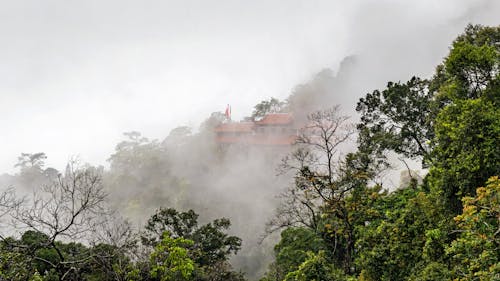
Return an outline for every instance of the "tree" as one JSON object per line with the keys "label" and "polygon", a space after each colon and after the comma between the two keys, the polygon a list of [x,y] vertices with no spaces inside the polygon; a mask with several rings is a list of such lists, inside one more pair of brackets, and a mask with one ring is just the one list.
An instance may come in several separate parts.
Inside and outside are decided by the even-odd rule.
{"label": "tree", "polygon": [[162,281],[168,281],[173,280],[177,281],[188,280],[192,280],[191,277],[195,268],[194,262],[190,258],[188,254],[188,247],[193,246],[193,241],[182,238],[181,237],[175,238],[170,237],[169,233],[165,232],[162,239],[160,241],[155,247],[154,251],[150,254],[151,269],[150,273],[153,278]]}
{"label": "tree", "polygon": [[340,281],[347,280],[347,277],[341,270],[335,269],[326,257],[326,253],[323,251],[321,251],[317,254],[309,252],[308,257],[299,267],[296,271],[288,273],[284,281],[309,281],[338,280]]}
{"label": "tree", "polygon": [[[359,280],[448,280],[452,277],[461,280],[493,280],[498,278],[498,214],[494,214],[498,203],[495,194],[474,188],[499,171],[500,117],[499,113],[500,79],[500,27],[469,26],[464,34],[455,40],[448,56],[437,69],[436,74],[430,81],[415,77],[404,83],[389,83],[386,89],[369,93],[358,103],[357,110],[362,113],[361,122],[358,126],[358,151],[331,165],[328,146],[319,147],[320,155],[305,145],[289,158],[288,167],[295,168],[295,186],[286,193],[285,201],[274,221],[277,227],[302,224],[321,235],[326,245],[326,259],[332,268],[343,266],[344,272],[351,275],[359,274]],[[369,187],[368,182],[387,165],[386,153],[391,151],[400,154],[402,158],[420,158],[430,170],[421,187],[416,180],[411,180],[406,187],[389,194],[381,192],[381,186]],[[312,253],[311,258],[286,277],[291,280],[335,279],[327,276],[330,271]],[[459,229],[449,220],[461,210],[460,199],[468,195],[464,201],[463,215],[456,218]],[[313,140],[322,138],[311,135],[306,143],[317,145]],[[279,271],[275,263],[272,269],[274,274]]]}
{"label": "tree", "polygon": [[18,187],[30,191],[33,189],[38,188],[39,186],[48,184],[53,180],[57,179],[59,173],[56,169],[52,168],[45,168],[45,161],[47,158],[46,154],[42,152],[37,153],[22,153],[18,158],[18,162],[15,167],[19,168],[19,172],[16,176],[16,183]]}
{"label": "tree", "polygon": [[161,239],[164,232],[168,231],[172,237],[176,238],[179,237],[183,237],[187,238],[192,237],[193,233],[198,226],[198,219],[199,215],[192,210],[185,212],[180,212],[172,208],[160,208],[149,218],[145,227],[145,232],[142,237],[143,244],[154,245]]}
{"label": "tree", "polygon": [[8,210],[16,226],[30,231],[25,233],[19,244],[15,242],[14,246],[26,250],[27,256],[34,261],[45,265],[47,270],[56,270],[61,278],[75,273],[75,268],[88,258],[82,257],[85,247],[74,244],[78,249],[73,251],[75,255],[67,255],[67,247],[73,247],[57,241],[61,239],[72,240],[82,239],[90,234],[97,225],[104,223],[101,219],[107,212],[104,206],[104,202],[106,195],[103,190],[100,172],[96,168],[78,166],[76,162],[70,162],[67,167],[65,175],[60,177],[50,185],[45,186],[35,192],[33,198],[26,202]]}
{"label": "tree", "polygon": [[359,134],[359,150],[371,155],[366,160],[375,165],[386,159],[385,151],[392,151],[409,158],[422,158],[424,167],[431,167],[429,176],[425,182],[426,187],[441,195],[441,202],[449,205],[454,214],[460,211],[460,200],[462,196],[473,195],[475,188],[499,170],[498,146],[494,144],[499,142],[498,107],[500,92],[500,74],[498,70],[500,66],[500,28],[469,25],[464,33],[454,41],[449,54],[441,65],[437,67],[435,76],[429,80],[423,80],[415,77],[404,83],[389,82],[386,89],[368,94],[358,102],[357,111],[361,113],[361,122],[358,126]]}
{"label": "tree", "polygon": [[13,250],[4,240],[0,242],[0,280],[8,280],[17,281],[26,280],[29,275],[29,267],[28,262],[23,254],[17,250]]}
{"label": "tree", "polygon": [[189,139],[189,138],[192,134],[192,131],[190,127],[185,126],[181,126],[175,128],[171,130],[169,134],[162,143],[163,146],[170,148],[176,148],[180,147],[186,143]]}
{"label": "tree", "polygon": [[378,159],[385,160],[384,151],[393,151],[407,157],[422,157],[430,171],[424,180],[424,187],[418,187],[415,181],[408,189],[392,193],[377,204],[383,204],[373,210],[379,215],[358,230],[357,247],[359,251],[356,262],[362,269],[360,279],[367,280],[447,280],[452,276],[448,266],[450,259],[445,253],[445,246],[458,235],[449,219],[461,209],[460,200],[461,196],[474,196],[474,188],[499,171],[498,145],[500,133],[498,104],[499,90],[499,49],[500,29],[471,25],[466,28],[466,32],[455,40],[448,56],[436,71],[436,75],[430,80],[412,79],[405,83],[389,83],[386,89],[368,94],[358,103],[357,110],[362,113],[361,122],[358,126],[360,136],[358,150],[369,156],[364,158],[372,165],[379,163]]}
{"label": "tree", "polygon": [[461,209],[460,198],[464,196],[473,196],[475,192],[474,186],[478,186],[492,175],[496,175],[500,170],[500,145],[500,111],[495,104],[487,100],[480,98],[473,100],[458,101],[443,109],[437,117],[435,126],[436,136],[434,140],[436,147],[433,152],[435,163],[431,169],[429,179],[433,186],[435,192],[441,194],[445,204],[448,204],[455,214]]}
{"label": "tree", "polygon": [[233,271],[232,266],[227,262],[219,262],[211,266],[204,268],[203,272],[198,274],[202,276],[197,276],[197,280],[222,281],[244,281],[246,280],[242,272],[237,272]]}
{"label": "tree", "polygon": [[280,101],[279,100],[275,98],[271,98],[268,102],[267,100],[262,101],[256,105],[255,106],[251,116],[254,120],[255,119],[261,118],[268,114],[273,113],[278,113],[283,112],[287,109],[287,105],[286,102]]}
{"label": "tree", "polygon": [[[155,207],[166,203],[176,206],[182,198],[183,192],[185,187],[181,180],[172,171],[172,165],[167,148],[162,145],[156,140],[151,140],[143,136],[138,132],[129,132],[124,134],[127,138],[121,142],[116,146],[115,151],[108,160],[110,164],[110,169],[104,175],[105,186],[110,194],[110,202],[113,206],[122,210],[125,215],[133,220],[138,220],[142,218],[144,213],[153,212]],[[148,206],[149,208],[145,210],[143,206]]]}
{"label": "tree", "polygon": [[493,28],[477,26],[468,26],[465,33],[455,40],[448,56],[439,68],[435,78],[435,82],[438,93],[436,97],[440,110],[436,116],[434,127],[435,136],[432,141],[434,148],[431,155],[434,164],[430,171],[428,179],[429,184],[435,193],[440,194],[444,204],[448,204],[453,214],[458,214],[461,209],[461,196],[474,196],[475,188],[481,185],[490,177],[498,174],[500,170],[500,149],[497,144],[500,140],[500,112],[499,108],[500,86],[500,28]]}
{"label": "tree", "polygon": [[444,246],[447,242],[448,225],[442,223],[447,220],[439,206],[434,205],[433,200],[420,189],[416,188],[405,188],[382,197],[378,198],[370,211],[372,217],[366,220],[365,224],[358,224],[356,228],[356,247],[358,251],[355,262],[360,269],[363,280],[405,280],[413,274],[418,274],[429,262],[441,262],[444,256]]}
{"label": "tree", "polygon": [[[5,238],[0,245],[0,257],[4,257],[10,260],[8,263],[0,260],[1,272],[5,273],[7,280],[27,280],[39,275],[46,281],[58,280],[119,281],[131,280],[127,279],[128,272],[121,270],[124,268],[130,268],[132,264],[129,257],[126,256],[124,251],[117,246],[101,243],[97,245],[88,246],[78,242],[71,242],[65,243],[61,241],[54,242],[58,250],[45,242],[50,238],[45,234],[31,230],[22,233],[21,239],[9,238]],[[64,256],[65,260],[61,262],[58,251]]]}
{"label": "tree", "polygon": [[413,158],[419,157],[425,162],[430,160],[429,155],[430,151],[429,142],[433,137],[433,118],[434,114],[432,104],[433,92],[429,91],[429,81],[414,77],[406,83],[399,83],[389,82],[386,89],[382,91],[376,90],[360,99],[355,110],[361,113],[361,122],[357,126],[360,133],[359,146],[370,150],[370,154],[375,159],[370,159],[373,163],[378,158],[385,160],[385,151],[393,151],[406,157]]}
{"label": "tree", "polygon": [[276,218],[271,221],[270,226],[272,231],[273,226],[278,228],[289,226],[305,226],[315,229],[317,225],[319,205],[338,196],[343,197],[348,191],[334,184],[338,177],[337,168],[340,147],[354,132],[347,122],[348,117],[339,115],[339,106],[337,106],[330,109],[313,113],[308,116],[308,124],[303,128],[296,141],[296,150],[284,158],[280,167],[280,172],[284,174],[290,172],[295,173],[295,184],[283,194],[284,201],[278,211]]}
{"label": "tree", "polygon": [[461,214],[455,217],[458,227],[459,237],[453,241],[447,249],[447,254],[452,257],[453,265],[453,274],[456,280],[497,280],[500,276],[500,198],[500,179],[496,176],[490,178],[484,187],[479,187],[476,192],[476,196],[472,197],[468,196],[463,198],[463,210]]}
{"label": "tree", "polygon": [[427,264],[424,268],[418,271],[411,275],[408,279],[410,281],[447,281],[451,280],[451,275],[447,265],[439,262],[432,262]]}
{"label": "tree", "polygon": [[[148,138],[142,136],[141,133],[133,131],[124,133],[127,139],[119,143],[115,148],[115,153],[111,155],[109,159],[111,171],[123,171],[133,175],[140,176],[144,170],[153,169],[164,161],[162,158],[164,151],[157,141],[148,139]],[[138,180],[143,180],[139,177]]]}
{"label": "tree", "polygon": [[142,261],[146,257],[141,255],[137,242],[137,234],[127,220],[125,220],[113,213],[105,218],[106,223],[95,229],[91,239],[89,239],[89,249],[86,255],[90,258],[89,263],[85,265],[88,270],[86,270],[85,278],[90,281],[108,281],[133,281],[137,279],[132,278],[136,273],[137,269],[133,261]]}
{"label": "tree", "polygon": [[338,185],[343,185],[351,189],[342,200],[333,200],[325,203],[322,207],[321,223],[319,231],[326,243],[329,256],[331,257],[332,261],[338,268],[342,268],[346,274],[357,274],[362,267],[358,267],[355,261],[359,253],[356,243],[360,238],[359,229],[363,229],[367,223],[374,219],[378,215],[373,211],[378,202],[386,196],[386,191],[383,191],[379,185],[368,187],[364,172],[356,171],[352,170],[349,172],[345,173],[343,179],[338,181]]}
{"label": "tree", "polygon": [[44,152],[41,152],[37,153],[22,153],[18,158],[18,162],[15,166],[15,167],[19,167],[22,169],[20,170],[34,168],[38,169],[42,169],[45,164],[45,160],[47,157]]}
{"label": "tree", "polygon": [[309,228],[301,227],[290,227],[281,232],[281,238],[279,243],[274,248],[275,262],[270,267],[265,279],[267,281],[280,281],[284,279],[287,273],[297,270],[300,265],[308,258],[310,253],[316,254],[321,250],[325,250],[326,248],[325,241],[316,233]]}
{"label": "tree", "polygon": [[[141,237],[143,244],[150,246],[157,246],[164,232],[168,232],[172,239],[180,238],[190,240],[194,243],[188,247],[190,257],[200,271],[195,273],[202,281],[206,274],[215,278],[218,276],[227,276],[239,280],[236,273],[232,272],[228,263],[229,256],[237,253],[241,246],[241,239],[235,236],[231,236],[226,233],[230,226],[230,221],[224,218],[218,219],[204,225],[198,226],[198,214],[191,210],[184,212],[178,212],[177,210],[169,208],[160,208],[148,221],[144,231]],[[214,268],[222,269],[218,272],[214,272]]]}
{"label": "tree", "polygon": [[[19,208],[20,205],[24,203],[24,198],[20,199],[16,197],[15,190],[12,188],[8,188],[5,190],[0,192],[0,218],[1,218],[9,214],[14,210],[18,208]],[[1,235],[0,238],[4,238]]]}
{"label": "tree", "polygon": [[102,215],[106,213],[104,206],[104,201],[106,197],[102,183],[101,172],[93,167],[79,167],[77,162],[70,162],[67,167],[64,175],[50,185],[45,186],[40,190],[43,192],[35,192],[34,196],[29,204],[21,205],[13,211],[12,215],[17,223],[28,227],[35,231],[48,234],[51,243],[61,236],[71,238],[77,238],[81,237],[93,229],[95,225],[101,223],[97,214]]}
{"label": "tree", "polygon": [[[309,115],[307,124],[296,142],[299,148],[283,160],[282,170],[295,172],[295,185],[289,188],[283,196],[284,200],[277,212],[277,216],[269,223],[269,231],[290,226],[307,226],[317,233],[325,231],[325,218],[334,220],[340,224],[328,224],[329,231],[333,238],[332,256],[336,255],[337,261],[344,269],[347,274],[353,270],[352,266],[354,246],[354,225],[352,220],[353,216],[348,207],[346,199],[355,189],[364,186],[366,179],[361,170],[355,170],[353,164],[353,158],[347,158],[342,162],[340,153],[341,145],[345,143],[353,133],[352,127],[348,122],[348,117],[339,114],[339,106],[330,109],[316,112]],[[340,231],[343,235],[337,235]]]}
{"label": "tree", "polygon": [[438,98],[443,102],[452,102],[456,100],[474,99],[483,96],[489,96],[494,97],[488,89],[495,85],[498,86],[498,71],[500,55],[500,27],[486,27],[479,25],[468,25],[463,33],[453,42],[451,50],[444,62],[438,69],[435,80],[440,92]]}

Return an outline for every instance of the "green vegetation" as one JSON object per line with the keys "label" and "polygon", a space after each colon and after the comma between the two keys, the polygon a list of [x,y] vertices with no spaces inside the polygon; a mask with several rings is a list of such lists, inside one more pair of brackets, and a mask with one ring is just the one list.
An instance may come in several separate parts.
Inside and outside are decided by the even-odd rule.
{"label": "green vegetation", "polygon": [[[293,184],[283,194],[281,204],[266,229],[270,232],[280,231],[280,239],[274,247],[274,259],[261,281],[310,281],[342,280],[351,281],[482,280],[500,280],[500,27],[469,26],[452,44],[448,55],[430,79],[414,77],[406,82],[389,82],[386,88],[369,93],[359,100],[356,108],[362,117],[354,127],[337,107],[311,113],[293,151],[284,160],[279,170],[293,178]],[[188,146],[214,163],[222,159],[215,144],[204,140],[213,138],[212,128],[223,120],[222,114],[212,114],[195,138],[188,127],[179,127],[162,143],[142,137],[138,132],[127,133],[127,139],[119,144],[110,159],[110,171],[71,162],[64,173],[44,167],[45,153],[23,154],[19,158],[20,182],[29,187],[43,183],[32,199],[15,197],[10,189],[0,195],[0,215],[10,217],[13,224],[21,230],[18,236],[0,236],[0,280],[123,280],[132,281],[149,280],[244,281],[244,274],[234,270],[228,261],[241,250],[242,240],[228,233],[231,223],[225,217],[201,224],[197,213],[184,207],[183,197],[190,185],[168,163],[167,150]],[[286,102],[272,98],[256,105],[252,117],[256,119],[273,112],[296,111],[303,105],[309,110],[332,83],[330,72],[324,70],[309,84],[298,87]],[[414,177],[402,188],[389,192],[378,180],[380,174],[390,167],[389,157],[394,155],[402,159],[420,160],[428,172],[421,183]],[[162,203],[165,207],[157,209],[140,231],[136,231],[107,208],[105,189],[113,196],[114,204],[131,213],[144,206],[144,202]],[[357,150],[346,155],[342,154],[342,144],[357,135]],[[183,164],[195,167],[196,174],[207,170],[210,163],[191,163],[194,158],[187,158]]]}
{"label": "green vegetation", "polygon": [[[121,229],[119,235],[127,238],[127,242],[122,244],[104,243],[91,243],[87,245],[73,242],[52,241],[48,235],[34,230],[27,230],[19,240],[12,238],[4,238],[0,246],[0,280],[142,280],[235,280],[244,280],[241,273],[233,271],[228,262],[230,255],[237,253],[241,243],[239,238],[227,235],[225,231],[230,225],[227,219],[219,219],[200,227],[196,224],[197,214],[192,211],[180,213],[172,209],[162,209],[150,219],[140,238]],[[157,230],[162,229],[161,234],[153,234],[152,225]],[[185,226],[187,222],[187,232],[180,231],[179,225]],[[74,239],[70,234],[66,233],[68,237]],[[158,214],[162,216],[160,220]]]}
{"label": "green vegetation", "polygon": [[[450,53],[438,67],[432,79],[411,78],[408,82],[388,82],[387,88],[369,93],[358,102],[357,110],[361,115],[358,131],[358,150],[337,162],[330,161],[337,143],[343,136],[339,130],[320,136],[321,142],[301,142],[302,146],[291,156],[302,160],[295,175],[296,183],[288,192],[295,206],[281,209],[274,226],[289,225],[295,226],[285,230],[275,252],[275,261],[262,281],[304,280],[500,280],[500,231],[499,208],[500,140],[500,27],[470,26],[453,43]],[[376,180],[379,173],[390,166],[388,153],[405,158],[420,159],[424,168],[430,169],[421,185],[415,178],[404,188],[390,192],[385,191]],[[331,120],[322,114],[321,131],[329,132]],[[303,242],[302,232],[311,235],[308,239],[311,243]],[[292,244],[289,237],[293,232],[297,235]],[[288,223],[283,223],[283,214],[287,214]],[[316,116],[310,115],[309,122],[314,122]],[[291,217],[291,210],[297,210]]]}

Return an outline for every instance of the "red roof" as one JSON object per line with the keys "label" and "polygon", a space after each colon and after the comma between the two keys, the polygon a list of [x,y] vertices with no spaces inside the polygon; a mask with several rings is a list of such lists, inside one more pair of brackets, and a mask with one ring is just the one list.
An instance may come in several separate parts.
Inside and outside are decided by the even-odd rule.
{"label": "red roof", "polygon": [[292,114],[288,113],[275,113],[273,114],[268,114],[264,116],[264,118],[259,121],[255,122],[258,125],[285,125],[290,124],[293,122],[293,118]]}
{"label": "red roof", "polygon": [[215,129],[216,132],[244,132],[248,133],[253,132],[254,123],[250,122],[236,122],[232,123],[225,123],[218,126]]}
{"label": "red roof", "polygon": [[[260,120],[256,122],[232,122],[222,124],[215,128],[215,133],[217,131],[216,142],[222,144],[237,144],[258,145],[287,146],[293,144],[297,138],[294,131],[290,131],[289,129],[293,129],[292,126],[293,120],[292,114],[288,113],[277,113],[273,114],[267,114]],[[258,130],[257,126],[283,126],[283,130],[277,130],[271,129],[272,132],[268,132],[267,129],[262,131]]]}
{"label": "red roof", "polygon": [[239,143],[240,144],[263,145],[292,145],[296,141],[297,137],[295,136],[274,136],[268,137],[255,135],[235,136],[228,136],[220,135],[215,138],[218,143],[231,144]]}

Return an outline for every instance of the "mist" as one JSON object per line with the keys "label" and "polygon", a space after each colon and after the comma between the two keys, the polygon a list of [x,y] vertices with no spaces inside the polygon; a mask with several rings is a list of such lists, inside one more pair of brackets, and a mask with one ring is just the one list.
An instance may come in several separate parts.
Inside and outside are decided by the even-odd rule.
{"label": "mist", "polygon": [[[254,105],[273,96],[283,101],[291,96],[300,97],[293,112],[298,115],[337,104],[356,122],[355,103],[366,93],[385,86],[388,81],[405,81],[416,75],[426,78],[432,75],[435,67],[447,53],[450,43],[468,23],[498,25],[499,1],[348,1],[145,1],[113,1],[0,1],[0,109],[0,155],[0,178],[0,182],[26,191],[44,182],[44,178],[27,183],[18,180],[17,157],[24,152],[45,152],[48,156],[45,166],[62,171],[70,158],[76,155],[84,162],[102,167],[111,204],[139,227],[160,206],[173,207],[182,210],[194,209],[205,222],[221,216],[230,218],[233,226],[230,231],[243,239],[243,248],[232,264],[247,273],[248,278],[255,278],[266,269],[274,241],[272,236],[259,245],[265,228],[277,205],[279,195],[291,182],[290,177],[277,176],[276,168],[287,149],[282,150],[230,147],[222,152],[214,142],[212,118],[214,112],[222,112],[229,103],[232,108],[232,118],[237,121],[252,114]],[[122,134],[133,131],[141,132],[133,139]]]}
{"label": "mist", "polygon": [[[407,79],[410,73],[430,75],[433,66],[445,55],[450,40],[470,22],[487,24],[495,21],[498,4],[494,1],[420,1],[410,4],[402,4],[397,1],[352,1],[348,4],[332,1],[288,1],[286,6],[276,0],[249,3],[227,2],[208,3],[192,1],[148,1],[140,5],[130,1],[40,2],[32,1],[2,1],[1,29],[0,104],[2,136],[0,145],[3,156],[0,165],[3,171],[13,171],[12,163],[22,151],[43,151],[50,155],[50,164],[62,169],[71,155],[78,154],[86,161],[106,165],[106,159],[123,132],[137,130],[152,138],[163,139],[173,127],[180,125],[195,127],[213,111],[223,110],[227,103],[232,104],[234,119],[249,115],[253,105],[268,97],[286,98],[295,85],[306,81],[323,68],[338,69],[339,64],[346,55],[359,55],[376,69],[367,69],[368,75],[363,75],[362,92],[343,96],[342,102],[352,102],[364,92],[383,85],[387,80]],[[93,145],[93,139],[100,139],[100,145]]]}

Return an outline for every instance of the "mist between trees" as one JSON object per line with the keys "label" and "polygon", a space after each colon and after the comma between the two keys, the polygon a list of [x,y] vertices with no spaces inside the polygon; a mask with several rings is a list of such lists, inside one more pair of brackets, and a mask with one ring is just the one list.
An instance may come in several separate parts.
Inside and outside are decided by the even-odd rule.
{"label": "mist between trees", "polygon": [[[286,100],[270,99],[256,105],[251,120],[272,113],[292,113],[298,127],[295,145],[284,148],[217,144],[214,128],[227,120],[222,112],[213,112],[194,133],[189,127],[177,127],[162,141],[149,139],[138,132],[127,132],[108,159],[109,169],[71,161],[63,172],[45,167],[45,153],[25,153],[19,157],[17,174],[1,176],[0,183],[8,188],[0,198],[3,227],[0,262],[0,280],[245,280],[427,280],[499,280],[499,233],[500,113],[498,107],[499,89],[500,28],[470,25],[452,44],[449,54],[437,68],[434,76],[427,79],[414,77],[405,82],[389,82],[385,88],[367,94],[356,103],[359,120],[348,117],[355,110],[339,108],[335,102],[361,89],[354,78],[368,69],[358,57],[346,57],[335,76],[331,70],[323,70],[305,84],[297,86]],[[383,176],[387,171],[403,166],[405,178],[398,189],[390,188]],[[430,172],[418,175],[407,162],[412,160]],[[398,167],[390,164],[400,160]]]}

